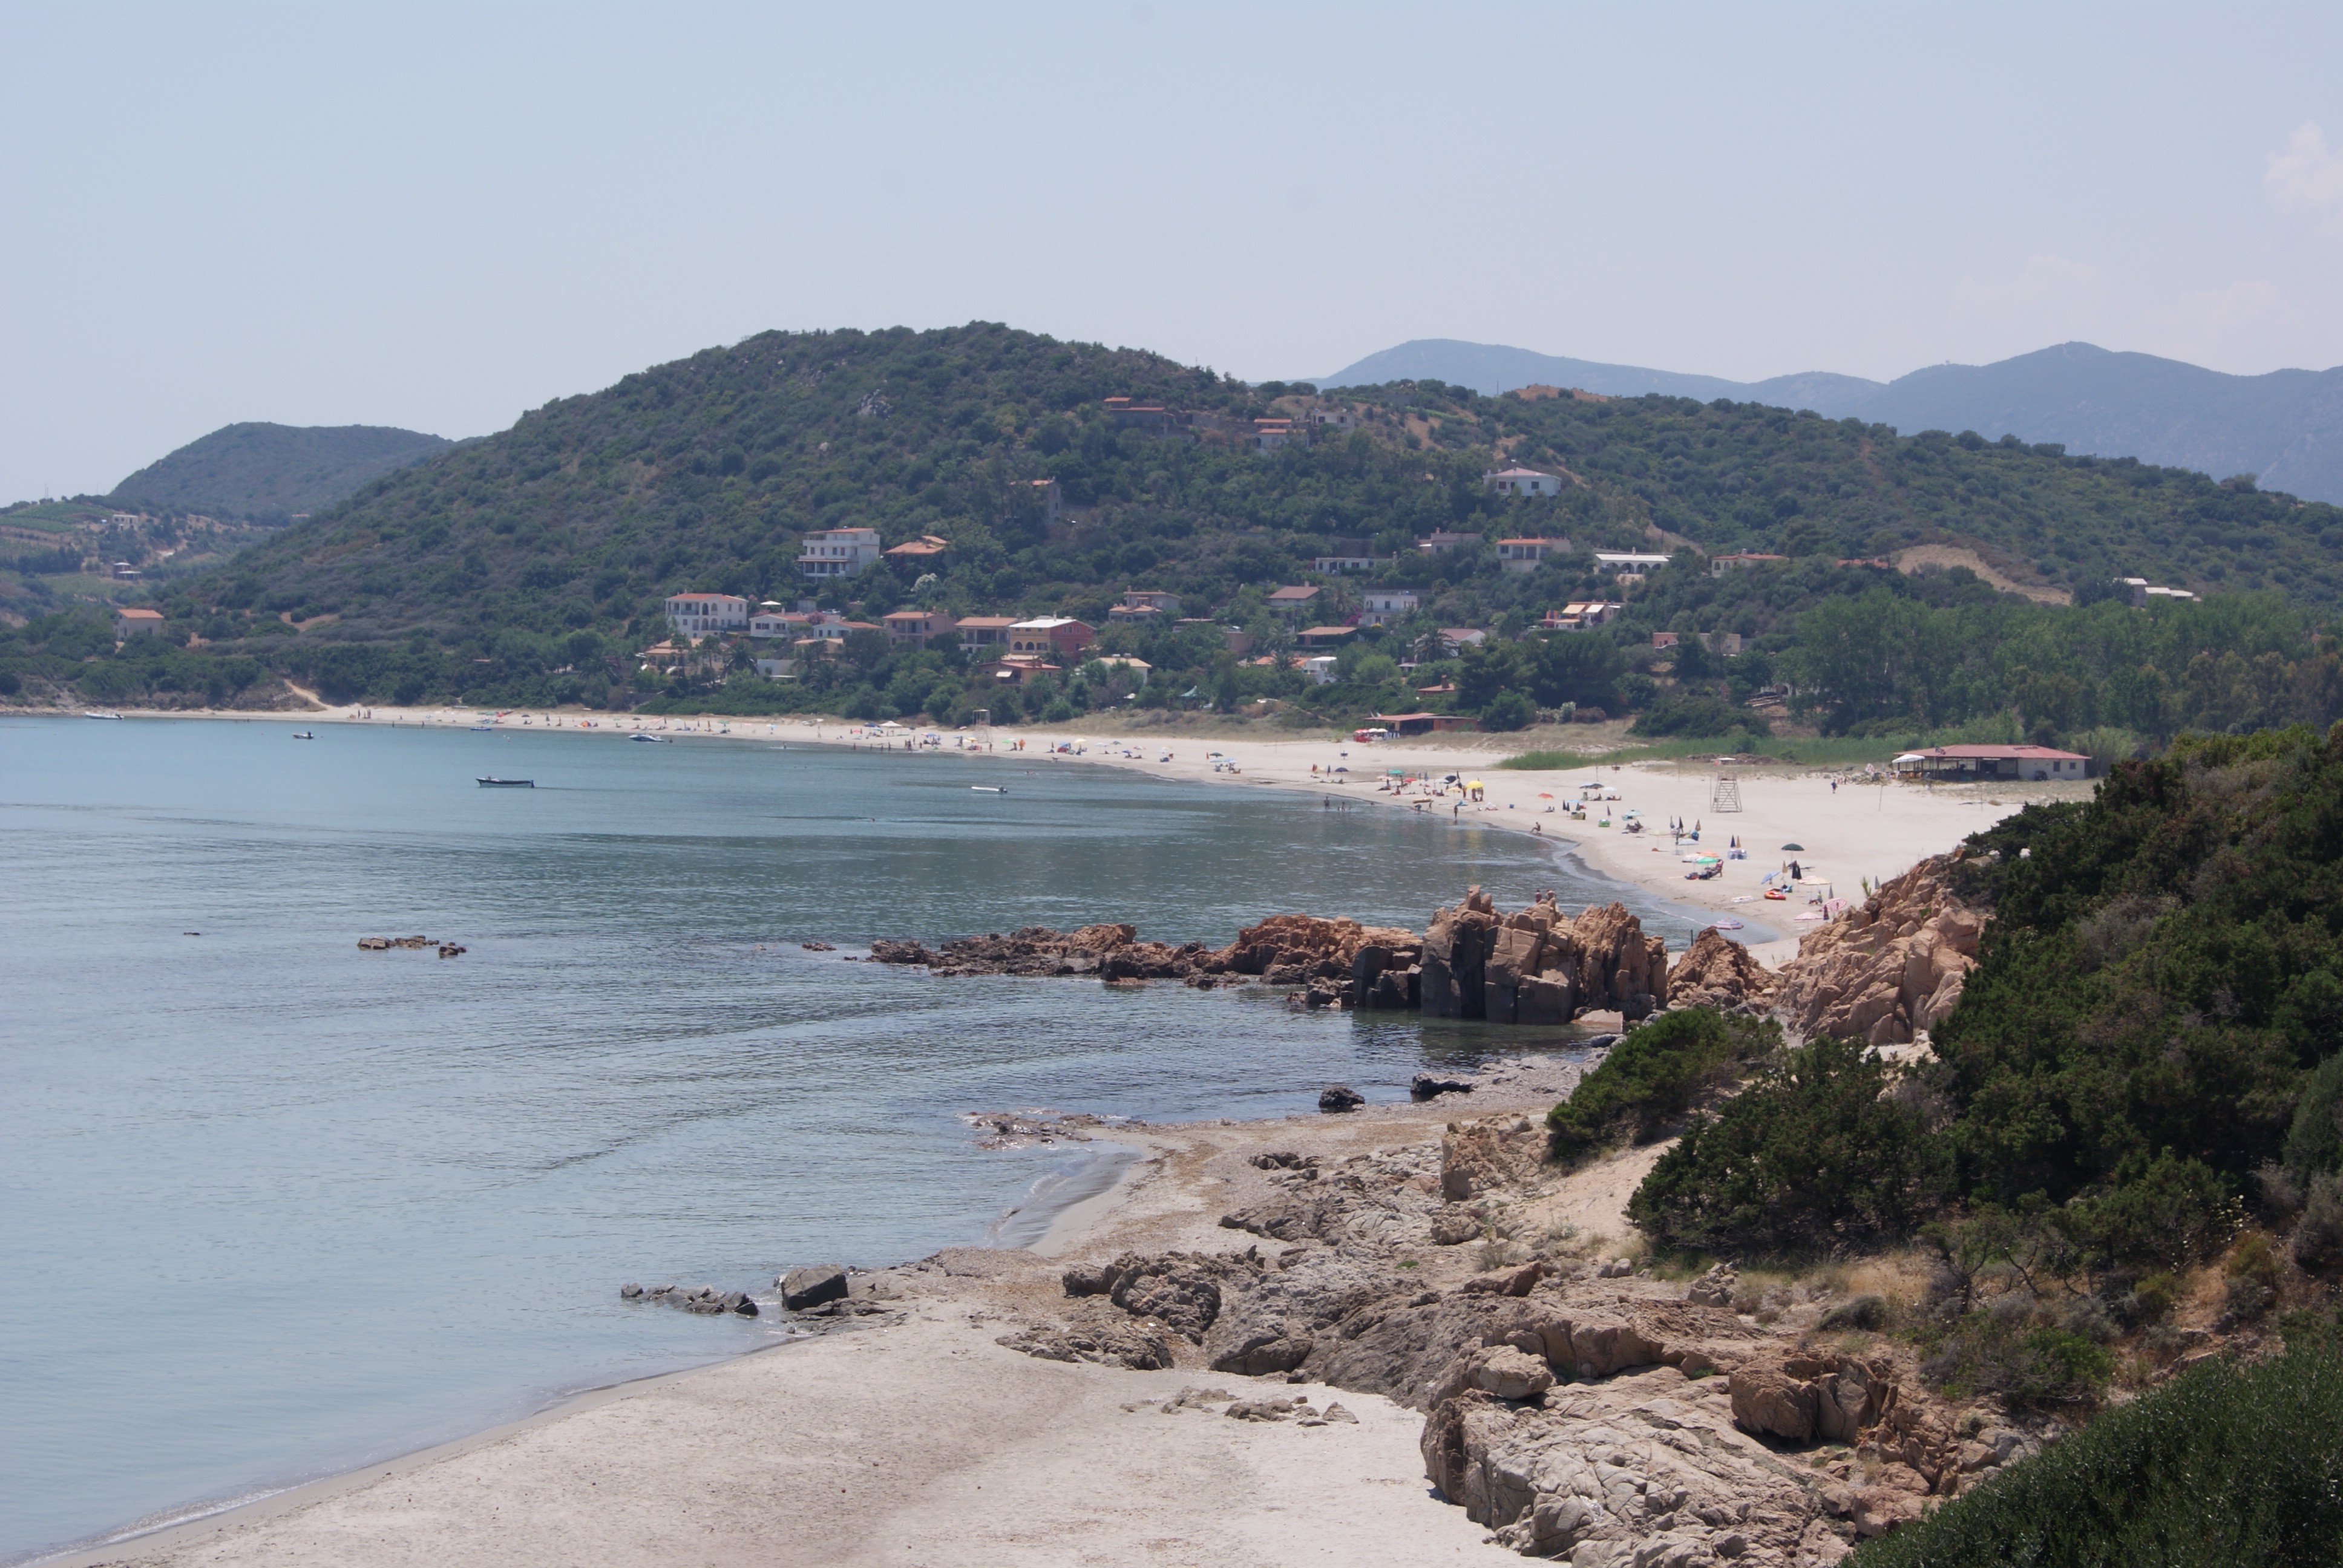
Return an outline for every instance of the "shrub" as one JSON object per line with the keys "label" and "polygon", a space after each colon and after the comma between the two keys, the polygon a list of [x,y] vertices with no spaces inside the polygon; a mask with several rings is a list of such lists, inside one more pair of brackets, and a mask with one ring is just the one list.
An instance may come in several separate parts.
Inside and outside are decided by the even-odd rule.
{"label": "shrub", "polygon": [[2323,1173],[2313,1178],[2306,1203],[2292,1240],[2292,1250],[2297,1262],[2306,1269],[2316,1269],[2343,1259],[2343,1178]]}
{"label": "shrub", "polygon": [[1479,715],[1482,727],[1492,731],[1506,732],[1523,729],[1536,719],[1535,705],[1529,696],[1517,689],[1507,689],[1490,699],[1483,707]]}
{"label": "shrub", "polygon": [[1629,733],[1642,737],[1725,736],[1739,731],[1757,735],[1770,734],[1770,727],[1765,719],[1715,696],[1699,692],[1661,698],[1649,705],[1632,726]]}
{"label": "shrub", "polygon": [[2283,1163],[2298,1181],[2306,1182],[2318,1171],[2343,1173],[2343,1050],[2327,1059],[2304,1082],[2284,1143]]}
{"label": "shrub", "polygon": [[1709,1007],[1667,1011],[1627,1032],[1595,1069],[1578,1082],[1569,1099],[1554,1106],[1547,1118],[1554,1152],[1562,1159],[1577,1159],[1619,1139],[1647,1142],[1664,1122],[1688,1110],[1702,1091],[1730,1081],[1737,1063],[1760,1058],[1779,1046],[1780,1025],[1729,1017]]}
{"label": "shrub", "polygon": [[1675,1147],[1664,1154],[1630,1201],[1628,1216],[1657,1241],[1718,1251],[1810,1247],[1907,1233],[1940,1204],[1947,1190],[1948,1164],[1913,1109],[1886,1094],[1887,1069],[1876,1055],[1849,1042],[1822,1039],[1795,1051],[1710,1118],[1695,1118]]}
{"label": "shrub", "polygon": [[2288,1568],[2343,1564],[2343,1357],[2333,1345],[2308,1336],[2281,1356],[2244,1367],[2209,1360],[2123,1408],[2113,1410],[1925,1518],[1859,1547],[1849,1568],[1996,1568],[2002,1564],[2124,1564],[2126,1568],[2213,1568],[2246,1563]]}

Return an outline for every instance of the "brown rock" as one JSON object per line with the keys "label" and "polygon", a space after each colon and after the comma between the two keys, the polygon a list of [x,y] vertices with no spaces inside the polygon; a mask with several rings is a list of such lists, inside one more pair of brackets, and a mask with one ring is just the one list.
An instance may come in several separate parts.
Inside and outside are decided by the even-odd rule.
{"label": "brown rock", "polygon": [[1545,1273],[1544,1262],[1533,1260],[1517,1267],[1486,1271],[1469,1277],[1460,1288],[1465,1293],[1483,1293],[1512,1297],[1526,1296]]}
{"label": "brown rock", "polygon": [[1805,935],[1797,957],[1783,967],[1774,1004],[1792,1032],[1802,1037],[1832,1034],[1881,1045],[1908,1042],[1916,1030],[1931,1028],[1956,1005],[1967,973],[1974,966],[1984,914],[1963,902],[1950,889],[1951,857],[1934,857],[1885,884],[1861,906]]}
{"label": "brown rock", "polygon": [[1704,929],[1672,970],[1667,982],[1667,1000],[1669,1007],[1710,1006],[1725,1011],[1760,1013],[1767,1010],[1780,983],[1778,977],[1756,961],[1745,945],[1731,940],[1713,929]]}
{"label": "brown rock", "polygon": [[1518,1183],[1534,1170],[1543,1151],[1543,1138],[1524,1117],[1498,1117],[1450,1125],[1443,1142],[1441,1190],[1444,1201],[1461,1203],[1490,1191]]}

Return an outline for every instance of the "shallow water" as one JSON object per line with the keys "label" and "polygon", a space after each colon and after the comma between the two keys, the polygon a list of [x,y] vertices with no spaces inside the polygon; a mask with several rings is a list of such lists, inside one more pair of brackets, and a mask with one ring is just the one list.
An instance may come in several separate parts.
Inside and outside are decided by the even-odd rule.
{"label": "shallow water", "polygon": [[[1566,905],[1619,895],[1520,836],[1272,791],[1167,782],[1102,768],[705,741],[637,747],[603,736],[325,727],[297,744],[280,723],[0,719],[0,1192],[11,1290],[0,1298],[0,1561],[363,1463],[522,1415],[569,1392],[739,1352],[779,1333],[773,1320],[703,1319],[616,1300],[624,1280],[767,1286],[777,1268],[825,1260],[875,1266],[971,1241],[1030,1241],[1046,1207],[1095,1183],[1081,1151],[980,1151],[958,1111],[1045,1106],[1169,1120],[1304,1111],[1329,1081],[1393,1100],[1421,1066],[1564,1043],[1563,1033],[1286,1011],[1273,995],[1003,979],[948,981],[797,947],[1127,919],[1150,937],[1222,942],[1261,914],[1300,909],[1413,925],[1475,880],[1510,904],[1555,886]],[[357,950],[357,937],[416,933],[464,942],[466,957]],[[1693,917],[1630,895],[1629,905],[1678,930]],[[484,773],[536,778],[535,790],[478,789]]]}

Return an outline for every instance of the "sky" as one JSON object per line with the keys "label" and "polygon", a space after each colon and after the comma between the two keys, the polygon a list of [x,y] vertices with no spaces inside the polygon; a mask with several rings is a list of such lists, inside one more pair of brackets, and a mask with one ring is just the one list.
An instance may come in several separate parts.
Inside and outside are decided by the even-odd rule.
{"label": "sky", "polygon": [[644,367],[767,329],[999,322],[1061,337],[1145,347],[1253,380],[1321,376],[1410,337],[1452,337],[1745,380],[1818,368],[1885,379],[1941,360],[1979,364],[2076,337],[2246,374],[2343,360],[2343,5],[1836,6],[1108,3],[964,5],[27,4],[0,1],[0,501],[106,490],[144,463],[226,423],[384,424],[468,437]]}

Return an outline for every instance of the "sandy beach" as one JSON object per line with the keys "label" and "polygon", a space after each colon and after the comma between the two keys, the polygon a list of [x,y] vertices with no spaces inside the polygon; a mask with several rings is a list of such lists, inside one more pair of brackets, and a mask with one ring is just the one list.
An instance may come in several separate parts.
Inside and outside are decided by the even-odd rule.
{"label": "sandy beach", "polygon": [[[1752,940],[1753,951],[1770,967],[1788,960],[1819,896],[1861,900],[1863,892],[2036,800],[2088,799],[2092,782],[2006,782],[1926,786],[1842,769],[1637,760],[1555,771],[1502,769],[1503,759],[1570,739],[1568,731],[1435,737],[1363,744],[1345,738],[1258,738],[1144,729],[1005,729],[966,732],[912,730],[880,739],[871,727],[824,718],[645,717],[569,711],[402,709],[347,705],[293,713],[138,712],[125,718],[191,719],[456,729],[491,724],[499,733],[578,733],[622,740],[640,731],[685,744],[722,741],[847,748],[905,755],[902,735],[939,734],[941,752],[1028,767],[1096,764],[1217,787],[1302,791],[1339,804],[1415,811],[1469,826],[1562,843],[1586,868],[1711,917],[1775,932],[1774,941]],[[1805,884],[1791,900],[1765,900],[1765,879],[1796,861]],[[1689,855],[1725,855],[1736,839],[1746,859],[1725,859],[1720,877],[1687,880]],[[1482,786],[1478,800],[1394,782],[1393,776]],[[1694,934],[1691,926],[1653,931],[1680,951]],[[1720,802],[1719,782],[1735,784],[1738,809]],[[1568,814],[1584,798],[1584,819]]]}
{"label": "sandy beach", "polygon": [[[61,1568],[219,1564],[377,1568],[424,1564],[1410,1564],[1511,1560],[1456,1508],[1433,1495],[1418,1448],[1423,1413],[1376,1395],[1183,1366],[1156,1372],[1040,1359],[995,1342],[1064,1312],[1063,1263],[1137,1251],[1237,1251],[1252,1239],[1218,1225],[1221,1212],[1274,1192],[1250,1157],[1267,1149],[1306,1151],[1328,1159],[1430,1140],[1457,1113],[1543,1112],[1569,1080],[1538,1062],[1502,1070],[1473,1097],[1331,1117],[1155,1128],[1122,1134],[1141,1155],[1111,1193],[1068,1211],[1034,1251],[959,1249],[858,1282],[871,1312],[838,1332],[727,1362],[591,1394],[528,1422],[136,1540],[51,1560]],[[1343,1406],[1357,1421],[1315,1425],[1227,1420],[1216,1410],[1160,1408],[1190,1387]],[[1595,1170],[1569,1199],[1590,1226],[1621,1234],[1619,1207],[1648,1160],[1635,1156]],[[1424,1286],[1453,1285],[1475,1264],[1470,1246],[1421,1249]]]}

